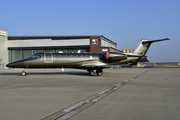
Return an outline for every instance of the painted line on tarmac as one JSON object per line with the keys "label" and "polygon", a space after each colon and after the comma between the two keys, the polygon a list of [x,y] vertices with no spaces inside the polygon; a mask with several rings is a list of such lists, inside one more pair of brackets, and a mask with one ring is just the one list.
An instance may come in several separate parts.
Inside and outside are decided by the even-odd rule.
{"label": "painted line on tarmac", "polygon": [[110,87],[105,89],[105,90],[100,91],[100,92],[93,95],[74,104],[67,107],[46,117],[40,120],[66,120],[77,114],[87,108],[99,101],[110,94],[115,91],[132,81],[141,75],[145,73],[150,70],[147,70],[139,74],[135,75],[132,77],[128,79],[124,80],[124,82],[121,82]]}

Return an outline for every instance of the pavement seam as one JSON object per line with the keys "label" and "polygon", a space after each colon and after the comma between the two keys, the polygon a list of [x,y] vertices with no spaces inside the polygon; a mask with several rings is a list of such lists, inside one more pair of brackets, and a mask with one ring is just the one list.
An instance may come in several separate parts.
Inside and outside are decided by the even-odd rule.
{"label": "pavement seam", "polygon": [[132,81],[148,71],[150,70],[147,70],[130,78],[125,80],[124,81],[107,88],[106,89],[99,92],[78,102],[65,108],[43,118],[40,120],[66,120],[77,114],[82,111],[99,101],[110,94],[115,91]]}

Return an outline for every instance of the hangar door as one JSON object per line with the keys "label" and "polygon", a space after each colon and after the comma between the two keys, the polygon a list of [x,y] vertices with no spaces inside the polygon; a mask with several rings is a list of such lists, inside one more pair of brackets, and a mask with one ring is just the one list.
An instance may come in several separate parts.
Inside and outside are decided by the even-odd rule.
{"label": "hangar door", "polygon": [[44,57],[45,55],[44,59],[45,63],[53,63],[53,57],[52,53],[44,53]]}

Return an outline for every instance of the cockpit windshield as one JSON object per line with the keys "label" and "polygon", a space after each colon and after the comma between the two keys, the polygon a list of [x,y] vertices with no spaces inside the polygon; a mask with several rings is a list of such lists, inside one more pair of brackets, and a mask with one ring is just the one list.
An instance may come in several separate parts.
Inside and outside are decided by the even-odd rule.
{"label": "cockpit windshield", "polygon": [[28,58],[34,58],[35,59],[43,57],[40,55],[33,55]]}

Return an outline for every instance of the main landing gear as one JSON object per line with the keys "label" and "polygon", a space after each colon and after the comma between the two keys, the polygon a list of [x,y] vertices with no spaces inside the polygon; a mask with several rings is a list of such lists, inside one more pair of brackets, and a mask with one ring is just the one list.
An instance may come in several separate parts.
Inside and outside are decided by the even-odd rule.
{"label": "main landing gear", "polygon": [[100,76],[103,74],[103,70],[101,69],[97,69],[96,72],[97,75]]}
{"label": "main landing gear", "polygon": [[[97,76],[101,76],[103,74],[103,70],[100,68],[96,69],[96,72]],[[95,74],[94,69],[90,69],[86,70],[88,71],[90,75],[91,75]]]}

